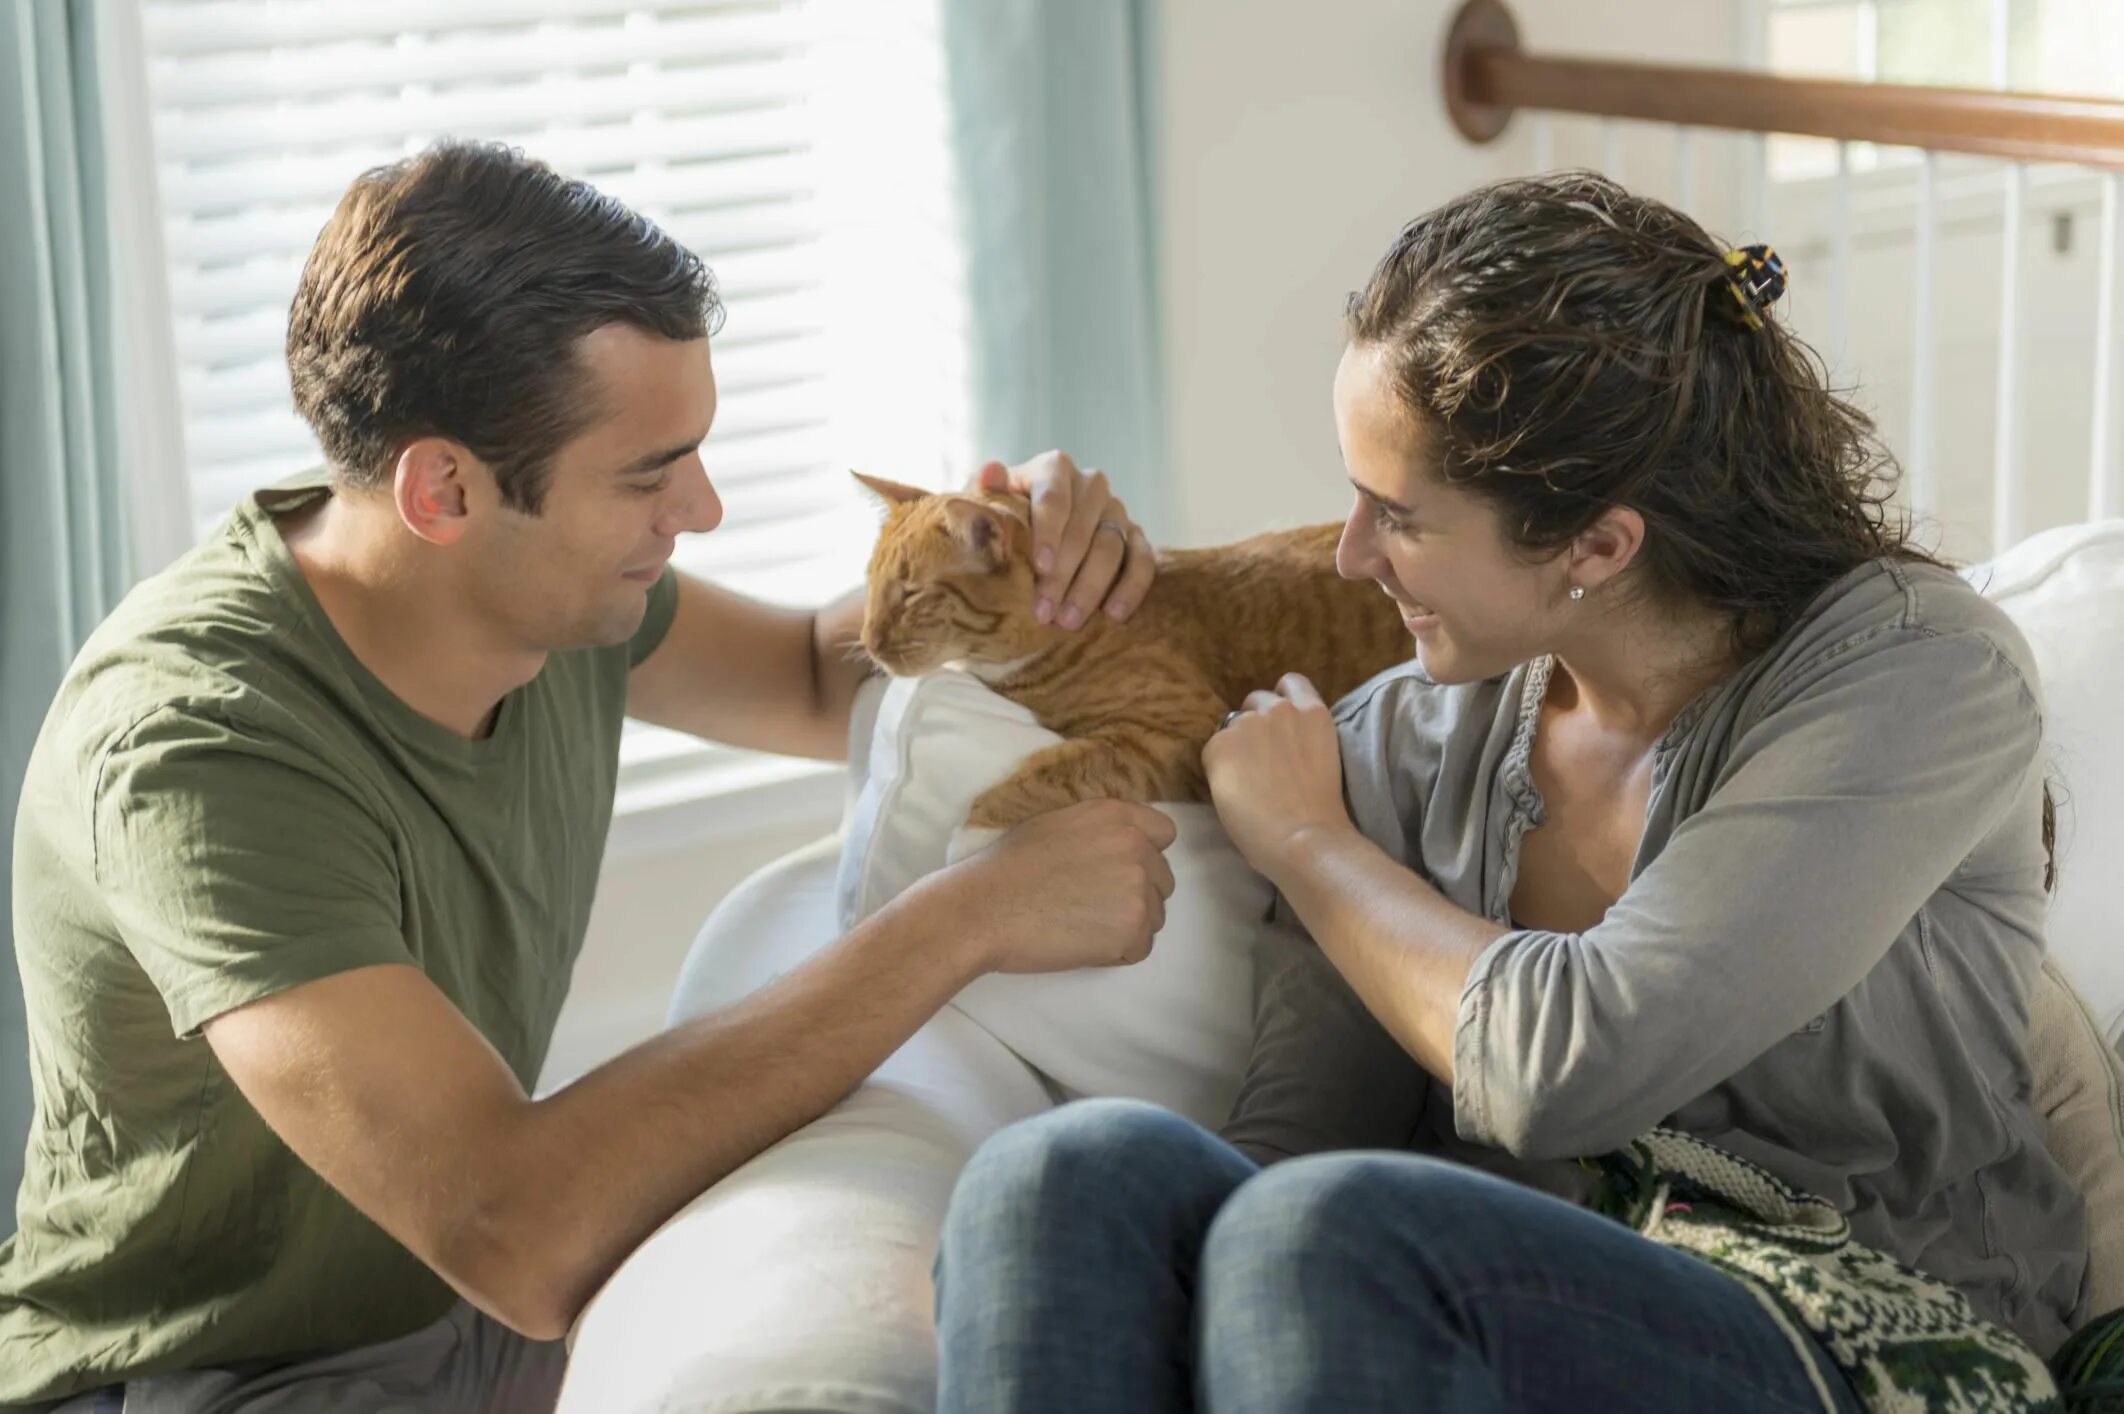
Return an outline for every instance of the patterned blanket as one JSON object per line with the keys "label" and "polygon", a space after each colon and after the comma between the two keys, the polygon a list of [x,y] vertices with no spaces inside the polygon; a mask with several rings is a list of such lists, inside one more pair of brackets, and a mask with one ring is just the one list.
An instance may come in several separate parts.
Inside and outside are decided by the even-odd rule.
{"label": "patterned blanket", "polygon": [[[1686,1134],[1659,1128],[1622,1151],[1588,1163],[1598,1174],[1592,1206],[1662,1244],[1690,1251],[1748,1284],[1796,1344],[1811,1340],[1827,1352],[1872,1414],[1989,1414],[1993,1411],[2124,1410],[2124,1311],[2091,1324],[2057,1355],[2054,1372],[2021,1339],[1981,1318],[1960,1292],[1852,1239],[1844,1216],[1825,1200],[1792,1188],[1752,1163]],[[1819,1388],[1825,1410],[1837,1408],[1828,1387]]]}

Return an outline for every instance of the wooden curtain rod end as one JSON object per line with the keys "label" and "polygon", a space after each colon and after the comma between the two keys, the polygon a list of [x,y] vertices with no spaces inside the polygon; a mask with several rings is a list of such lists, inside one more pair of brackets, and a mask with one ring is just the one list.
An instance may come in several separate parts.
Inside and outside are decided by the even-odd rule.
{"label": "wooden curtain rod end", "polygon": [[1483,90],[1477,72],[1476,51],[1491,49],[1518,51],[1520,47],[1517,25],[1503,0],[1464,0],[1446,35],[1443,53],[1443,85],[1448,113],[1458,131],[1472,143],[1491,142],[1504,131],[1515,109],[1509,105],[1482,101]]}

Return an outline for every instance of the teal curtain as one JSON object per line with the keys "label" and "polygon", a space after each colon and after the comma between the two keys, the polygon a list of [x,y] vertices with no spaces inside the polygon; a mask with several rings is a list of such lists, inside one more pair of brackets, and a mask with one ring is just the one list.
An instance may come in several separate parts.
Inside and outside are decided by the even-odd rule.
{"label": "teal curtain", "polygon": [[1169,534],[1172,498],[1166,467],[1156,268],[1156,0],[942,0],[953,144],[969,263],[974,426],[978,453],[1016,459],[1056,446],[1108,472],[1133,513],[1157,537]]}
{"label": "teal curtain", "polygon": [[[0,0],[0,304],[0,830],[0,876],[12,900],[13,823],[27,756],[60,679],[79,645],[129,585],[126,523],[117,446],[110,236],[96,68],[94,0]],[[8,963],[0,982],[0,1233],[11,1233],[31,1106],[27,1046],[18,970],[13,966],[12,908],[0,922],[8,931]]]}

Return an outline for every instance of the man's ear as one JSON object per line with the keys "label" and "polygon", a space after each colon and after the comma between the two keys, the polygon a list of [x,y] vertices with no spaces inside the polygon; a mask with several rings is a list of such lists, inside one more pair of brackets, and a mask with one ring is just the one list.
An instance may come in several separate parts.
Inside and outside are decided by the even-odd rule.
{"label": "man's ear", "polygon": [[1001,515],[992,507],[970,496],[953,495],[946,504],[946,518],[954,536],[980,564],[991,570],[1000,569],[1010,561],[1011,549],[1007,527]]}
{"label": "man's ear", "polygon": [[466,484],[470,455],[466,448],[447,439],[433,436],[417,438],[401,449],[393,469],[391,486],[394,503],[403,523],[419,538],[437,545],[455,544],[467,530],[469,505]]}
{"label": "man's ear", "polygon": [[888,507],[910,503],[924,499],[931,494],[924,490],[886,479],[851,470],[851,476],[875,495]]}

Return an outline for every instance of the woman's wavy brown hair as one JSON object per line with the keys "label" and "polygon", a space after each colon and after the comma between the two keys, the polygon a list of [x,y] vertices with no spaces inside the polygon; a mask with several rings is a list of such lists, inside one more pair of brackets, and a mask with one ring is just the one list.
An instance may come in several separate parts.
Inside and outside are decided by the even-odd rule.
{"label": "woman's wavy brown hair", "polygon": [[1738,316],[1722,245],[1684,213],[1588,172],[1568,172],[1483,186],[1408,224],[1347,310],[1350,339],[1388,352],[1400,396],[1436,441],[1442,476],[1494,505],[1509,541],[1537,561],[1561,551],[1612,505],[1638,510],[1647,529],[1634,566],[1642,592],[1664,603],[1698,603],[1730,616],[1739,657],[1765,648],[1834,580],[1873,557],[1931,560],[1888,506],[1898,471],[1867,416],[1828,388],[1820,358],[1773,316],[1751,329]]}
{"label": "woman's wavy brown hair", "polygon": [[[1876,557],[1941,563],[1913,542],[1909,520],[1889,505],[1899,471],[1868,416],[1830,388],[1821,358],[1772,314],[1751,328],[1729,282],[1724,246],[1687,215],[1590,172],[1566,172],[1487,185],[1435,209],[1406,226],[1346,311],[1350,340],[1385,353],[1400,398],[1438,449],[1438,474],[1494,506],[1507,540],[1534,562],[1558,554],[1612,505],[1637,510],[1646,532],[1632,569],[1638,591],[1654,603],[1704,605],[1729,619],[1736,659],[1751,658],[1784,633],[1837,578]],[[2044,839],[2051,846],[2055,816],[2045,790]]]}

